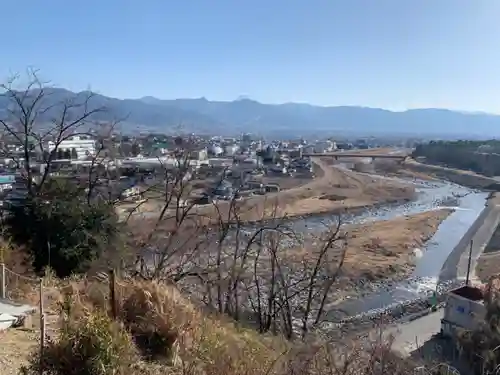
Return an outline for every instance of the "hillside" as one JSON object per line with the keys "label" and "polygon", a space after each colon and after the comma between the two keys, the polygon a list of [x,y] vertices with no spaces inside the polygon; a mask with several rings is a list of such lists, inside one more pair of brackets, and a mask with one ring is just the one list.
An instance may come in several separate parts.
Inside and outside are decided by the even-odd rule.
{"label": "hillside", "polygon": [[[108,121],[115,118],[126,119],[123,123],[126,131],[167,131],[180,126],[187,131],[237,134],[243,131],[267,134],[277,134],[284,133],[297,136],[319,134],[408,135],[443,137],[452,135],[463,136],[472,136],[486,134],[500,136],[500,116],[481,113],[468,113],[439,109],[420,109],[397,112],[380,109],[350,106],[330,107],[323,107],[306,104],[289,103],[276,105],[260,103],[246,98],[230,102],[210,101],[204,98],[192,99],[161,100],[150,96],[139,99],[118,99],[96,94],[91,104],[96,107],[105,106],[109,110],[98,114],[94,119],[100,121]],[[74,96],[83,97],[85,92],[76,94],[61,88],[51,88],[45,106]],[[5,116],[8,105],[8,99],[0,96],[0,116]],[[53,110],[44,114],[46,121],[53,117]]]}

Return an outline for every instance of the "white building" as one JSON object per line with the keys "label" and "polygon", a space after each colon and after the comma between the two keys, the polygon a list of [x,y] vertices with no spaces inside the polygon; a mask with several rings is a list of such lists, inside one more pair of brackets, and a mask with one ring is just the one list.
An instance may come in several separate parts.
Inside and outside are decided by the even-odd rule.
{"label": "white building", "polygon": [[[60,149],[65,152],[68,149],[71,153],[73,148],[76,150],[78,160],[79,159],[84,159],[90,156],[95,155],[96,151],[96,141],[93,139],[85,139],[79,136],[74,136],[62,141],[59,145],[58,150]],[[54,142],[50,141],[49,140],[48,145],[49,152],[52,152],[56,146]]]}

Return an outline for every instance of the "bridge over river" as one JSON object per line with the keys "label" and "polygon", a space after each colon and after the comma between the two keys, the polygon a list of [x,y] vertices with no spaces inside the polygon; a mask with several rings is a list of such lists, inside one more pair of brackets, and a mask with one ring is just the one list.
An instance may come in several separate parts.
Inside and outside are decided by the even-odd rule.
{"label": "bridge over river", "polygon": [[386,154],[370,153],[366,153],[354,152],[356,153],[348,152],[335,152],[333,153],[304,153],[303,156],[308,157],[332,157],[337,160],[341,158],[357,158],[386,159],[390,159],[398,161],[405,161],[410,157],[405,154]]}

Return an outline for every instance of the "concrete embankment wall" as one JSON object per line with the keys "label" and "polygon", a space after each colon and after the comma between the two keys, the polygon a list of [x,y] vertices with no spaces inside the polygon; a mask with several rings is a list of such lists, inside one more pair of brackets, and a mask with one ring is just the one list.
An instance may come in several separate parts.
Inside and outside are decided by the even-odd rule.
{"label": "concrete embankment wall", "polygon": [[448,168],[420,163],[413,161],[403,163],[404,168],[417,172],[430,174],[439,178],[443,179],[465,186],[478,189],[483,189],[492,185],[498,184],[499,182],[492,178],[475,174],[466,173]]}
{"label": "concrete embankment wall", "polygon": [[455,280],[458,276],[458,267],[461,258],[464,252],[468,251],[471,242],[478,231],[490,215],[495,214],[493,211],[495,207],[494,205],[487,205],[482,211],[449,255],[442,267],[439,279],[441,282],[449,280]]}

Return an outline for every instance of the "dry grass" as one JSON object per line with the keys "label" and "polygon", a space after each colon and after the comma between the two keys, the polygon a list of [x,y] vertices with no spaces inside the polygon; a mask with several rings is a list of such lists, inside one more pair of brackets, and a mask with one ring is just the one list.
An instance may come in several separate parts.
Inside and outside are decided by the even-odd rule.
{"label": "dry grass", "polygon": [[[437,229],[439,225],[452,211],[447,209],[442,209],[401,217],[391,220],[374,222],[358,225],[347,225],[341,229],[348,233],[347,250],[346,257],[343,268],[344,275],[354,281],[364,278],[371,280],[393,277],[402,277],[412,270],[414,263],[414,249],[422,247],[426,241],[430,239]],[[316,248],[317,244],[312,242],[299,249],[290,250],[290,256],[301,259],[309,253],[308,248]]]}
{"label": "dry grass", "polygon": [[[139,374],[163,372],[189,374],[239,374],[244,367],[247,374],[266,372],[281,355],[280,348],[286,349],[285,343],[277,338],[260,336],[254,331],[240,328],[236,324],[221,317],[207,316],[183,298],[175,287],[152,282],[130,281],[123,281],[117,284],[119,325],[107,320],[102,314],[108,307],[108,286],[104,283],[82,280],[54,284],[46,289],[53,303],[47,307],[52,310],[65,304],[71,312],[66,314],[66,322],[59,326],[58,332],[45,354],[50,357],[46,359],[47,366],[65,365],[69,360],[74,366],[74,372],[68,372],[69,368],[65,367],[63,372],[50,372],[50,374],[84,374],[84,372],[75,372],[79,365],[70,357],[81,358],[85,348],[75,349],[75,342],[88,343],[93,347],[101,345],[103,341],[94,342],[89,338],[103,335],[107,340],[120,341],[120,346],[115,348],[116,355],[108,354],[107,364],[117,360],[124,366],[120,371]],[[36,345],[36,333],[25,339],[30,345],[25,345],[19,351],[20,359],[11,365],[17,367],[26,363]],[[9,330],[6,334],[9,340],[16,342],[25,335],[18,330]],[[128,344],[124,333],[133,340],[137,349],[137,359]],[[1,374],[7,373],[8,367],[0,367]],[[72,350],[68,350],[70,337],[72,340]],[[13,347],[9,347],[9,358],[13,353]],[[106,327],[97,332],[97,326]],[[125,350],[126,358],[120,355]],[[223,367],[227,372],[219,372]],[[53,298],[58,293],[58,299]],[[120,323],[124,328],[120,329]]]}
{"label": "dry grass", "polygon": [[[108,307],[106,283],[84,280],[77,280],[54,283],[51,287],[53,295],[59,294],[58,302],[54,301],[52,308],[59,306],[61,312],[59,330],[47,345],[43,359],[48,375],[106,375],[110,374],[145,375],[173,374],[186,375],[270,375],[299,374],[308,375],[328,373],[333,375],[376,374],[382,373],[403,374],[407,365],[391,354],[389,342],[377,344],[376,351],[365,339],[363,351],[356,345],[332,346],[324,342],[289,343],[276,336],[260,335],[255,331],[242,328],[224,317],[208,315],[196,308],[173,287],[152,282],[132,281],[120,281],[117,288],[119,312],[118,320],[112,321],[104,312]],[[20,365],[31,363],[29,374],[38,374],[38,365],[36,331],[28,333],[20,330],[9,330],[2,338],[1,374],[16,374]],[[376,365],[376,359],[382,356],[386,359],[383,365]],[[145,345],[151,350],[145,352]],[[152,356],[151,348],[156,355]]]}
{"label": "dry grass", "polygon": [[[378,203],[386,203],[413,198],[414,189],[407,185],[392,181],[374,178],[354,172],[340,169],[330,166],[328,161],[316,158],[315,162],[324,172],[323,176],[315,181],[300,188],[294,189],[281,193],[278,199],[281,211],[289,216],[295,216],[348,210],[371,206]],[[336,196],[342,199],[327,199],[332,196]]]}
{"label": "dry grass", "polygon": [[140,337],[142,349],[150,349],[145,358],[164,359],[173,366],[184,367],[189,366],[192,373],[216,374],[223,367],[230,373],[236,373],[243,368],[254,371],[270,367],[278,358],[277,348],[285,344],[276,338],[260,337],[253,331],[240,328],[232,322],[218,317],[211,317],[204,314],[183,298],[175,287],[163,285],[152,282],[132,282],[122,287],[120,311],[125,324],[136,339]]}
{"label": "dry grass", "polygon": [[483,253],[479,258],[477,264],[476,271],[476,275],[481,281],[486,282],[493,276],[500,274],[500,250],[499,252]]}
{"label": "dry grass", "polygon": [[420,249],[426,241],[430,239],[438,229],[439,225],[452,211],[447,209],[443,209],[397,218],[392,220],[375,222],[358,226],[346,227],[345,231],[349,233],[349,238],[346,262],[347,272],[351,272],[355,276],[360,273],[373,275],[377,278],[386,277],[397,272],[398,267],[400,272],[409,271],[412,267],[414,259],[414,249]]}

